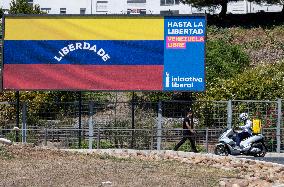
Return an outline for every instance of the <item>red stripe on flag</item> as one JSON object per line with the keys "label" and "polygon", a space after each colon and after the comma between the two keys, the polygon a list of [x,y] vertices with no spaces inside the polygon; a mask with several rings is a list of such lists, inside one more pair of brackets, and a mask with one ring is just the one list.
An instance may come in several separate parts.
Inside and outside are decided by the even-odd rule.
{"label": "red stripe on flag", "polygon": [[3,88],[9,90],[162,90],[162,85],[163,65],[129,65],[125,66],[119,65],[100,66],[96,65],[81,65],[49,64],[35,64],[31,65],[17,64],[4,64],[3,81]]}

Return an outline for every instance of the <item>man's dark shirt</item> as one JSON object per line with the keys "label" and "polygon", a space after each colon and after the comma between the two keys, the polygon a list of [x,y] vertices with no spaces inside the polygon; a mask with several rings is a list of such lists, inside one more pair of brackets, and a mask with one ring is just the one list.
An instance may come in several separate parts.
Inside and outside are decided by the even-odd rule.
{"label": "man's dark shirt", "polygon": [[186,121],[188,123],[191,129],[193,129],[193,124],[190,118],[189,117],[185,117],[183,121],[183,130],[184,128],[183,134],[191,134],[191,132],[188,128],[186,124]]}

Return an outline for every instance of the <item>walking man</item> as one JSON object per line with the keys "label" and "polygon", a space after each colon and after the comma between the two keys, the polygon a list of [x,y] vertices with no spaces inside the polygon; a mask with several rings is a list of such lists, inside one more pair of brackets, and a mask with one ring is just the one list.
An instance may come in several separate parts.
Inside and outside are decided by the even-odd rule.
{"label": "walking man", "polygon": [[186,116],[183,121],[183,137],[180,141],[175,147],[174,150],[177,151],[180,146],[188,139],[190,141],[191,147],[193,152],[198,152],[195,145],[195,141],[193,137],[195,133],[194,128],[193,118],[193,114],[192,111],[188,111]]}

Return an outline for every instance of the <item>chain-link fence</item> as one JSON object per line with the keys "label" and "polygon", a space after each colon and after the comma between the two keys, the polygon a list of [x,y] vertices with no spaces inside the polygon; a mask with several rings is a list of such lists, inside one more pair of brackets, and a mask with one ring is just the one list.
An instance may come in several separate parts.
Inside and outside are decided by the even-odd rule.
{"label": "chain-link fence", "polygon": [[[273,151],[277,151],[277,123],[282,121],[281,117],[281,115],[279,120],[278,112],[279,103],[279,101],[246,101],[240,100],[242,101],[232,101],[232,118],[233,124],[237,124],[239,114],[245,111],[249,114],[251,120],[255,120],[257,119],[261,120],[262,128],[262,133],[265,134],[266,139],[266,143],[269,150]],[[278,147],[279,150],[282,147]]]}
{"label": "chain-link fence", "polygon": [[[284,149],[284,135],[282,113],[283,113],[282,100],[274,101],[162,101],[158,103],[154,102],[107,102],[85,101],[67,102],[33,103],[29,102],[21,103],[18,107],[20,111],[17,116],[17,105],[14,103],[4,102],[0,103],[0,111],[1,115],[0,126],[0,135],[4,136],[13,140],[20,140],[38,144],[52,142],[65,147],[90,147],[89,138],[93,139],[92,147],[107,147],[145,149],[173,149],[174,145],[182,138],[182,122],[187,110],[192,110],[194,114],[194,122],[197,133],[196,138],[200,150],[204,150],[211,151],[219,136],[221,131],[227,127],[235,127],[239,125],[238,117],[240,113],[247,112],[252,120],[259,119],[262,124],[262,132],[266,138],[266,143],[269,151],[279,152]],[[17,134],[12,129],[17,126],[21,129],[21,133]],[[186,145],[182,149],[188,150]]]}

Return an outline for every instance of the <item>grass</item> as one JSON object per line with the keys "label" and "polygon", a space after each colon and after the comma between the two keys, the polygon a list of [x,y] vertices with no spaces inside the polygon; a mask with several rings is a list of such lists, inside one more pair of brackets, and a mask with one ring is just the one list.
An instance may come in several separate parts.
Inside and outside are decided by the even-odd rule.
{"label": "grass", "polygon": [[216,186],[221,178],[228,177],[228,178],[237,176],[234,173],[211,167],[183,163],[176,161],[166,161],[144,160],[131,158],[123,159],[106,155],[83,154],[31,148],[12,147],[6,151],[14,156],[14,160],[9,160],[0,158],[0,168],[4,168],[0,172],[0,186],[77,186],[103,186],[106,181],[110,181],[113,186],[163,186],[167,187],[176,186],[203,186],[207,187]]}
{"label": "grass", "polygon": [[11,159],[14,157],[7,151],[6,147],[0,145],[0,158],[3,159]]}

